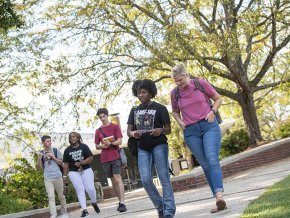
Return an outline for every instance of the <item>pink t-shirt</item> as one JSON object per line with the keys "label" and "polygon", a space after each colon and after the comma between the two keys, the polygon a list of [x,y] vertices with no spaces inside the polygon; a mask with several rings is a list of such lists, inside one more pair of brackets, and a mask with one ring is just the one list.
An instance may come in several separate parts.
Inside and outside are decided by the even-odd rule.
{"label": "pink t-shirt", "polygon": [[[110,125],[101,127],[101,131],[103,132],[103,135],[100,131],[98,127],[95,132],[95,144],[101,144],[99,143],[103,140],[101,139],[111,136],[115,137],[114,138],[114,140],[116,140],[123,137],[119,126],[115,124],[111,123],[110,124]],[[120,158],[119,151],[119,146],[111,146],[109,147],[101,150],[101,163],[109,162],[112,161],[116,160]]]}
{"label": "pink t-shirt", "polygon": [[[210,112],[211,108],[204,95],[201,91],[198,90],[194,83],[194,79],[191,79],[189,85],[184,88],[179,88],[179,93],[180,97],[177,103],[175,95],[175,90],[174,88],[171,92],[171,98],[172,108],[174,112],[181,112],[182,121],[184,122],[186,126],[196,123],[205,118],[208,113]],[[199,80],[200,85],[204,88],[205,94],[210,98],[216,94],[218,93],[216,91],[206,80],[200,79]]]}

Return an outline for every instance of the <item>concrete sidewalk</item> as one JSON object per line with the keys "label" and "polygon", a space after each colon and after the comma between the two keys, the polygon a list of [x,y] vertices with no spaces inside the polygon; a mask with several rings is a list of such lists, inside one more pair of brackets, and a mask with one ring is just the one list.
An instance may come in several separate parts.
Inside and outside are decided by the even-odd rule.
{"label": "concrete sidewalk", "polygon": [[[225,179],[224,183],[225,191],[225,199],[227,203],[228,209],[215,214],[210,214],[210,210],[215,207],[215,201],[212,197],[208,186],[188,191],[174,193],[175,197],[177,209],[175,218],[202,217],[226,217],[228,218],[239,217],[250,202],[262,194],[266,188],[281,180],[290,174],[290,158],[281,161],[240,173]],[[101,212],[97,215],[91,206],[88,209],[91,217],[126,217],[135,218],[142,217],[151,218],[158,217],[156,210],[143,189],[142,189],[127,193],[126,194],[125,198],[128,211],[124,213],[120,213],[116,211],[118,202],[116,198],[105,200],[99,203],[99,205]],[[69,216],[73,218],[80,217],[81,212],[79,210],[70,213]]]}

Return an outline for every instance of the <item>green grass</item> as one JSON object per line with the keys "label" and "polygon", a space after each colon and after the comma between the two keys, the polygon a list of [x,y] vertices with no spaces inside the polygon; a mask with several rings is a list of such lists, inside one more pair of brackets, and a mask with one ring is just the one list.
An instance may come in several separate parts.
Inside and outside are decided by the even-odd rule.
{"label": "green grass", "polygon": [[290,175],[283,180],[279,182],[268,188],[264,194],[263,194],[257,199],[251,202],[248,206],[244,211],[243,215],[240,217],[245,218],[257,218],[255,217],[264,218],[289,218],[290,216]]}

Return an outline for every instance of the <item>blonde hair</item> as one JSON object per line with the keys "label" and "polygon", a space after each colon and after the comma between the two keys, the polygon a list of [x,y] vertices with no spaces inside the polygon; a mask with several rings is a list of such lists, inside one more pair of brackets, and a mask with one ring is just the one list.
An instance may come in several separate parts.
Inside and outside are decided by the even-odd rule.
{"label": "blonde hair", "polygon": [[178,75],[188,75],[186,71],[185,66],[182,64],[177,64],[172,68],[171,73],[172,78],[176,77]]}

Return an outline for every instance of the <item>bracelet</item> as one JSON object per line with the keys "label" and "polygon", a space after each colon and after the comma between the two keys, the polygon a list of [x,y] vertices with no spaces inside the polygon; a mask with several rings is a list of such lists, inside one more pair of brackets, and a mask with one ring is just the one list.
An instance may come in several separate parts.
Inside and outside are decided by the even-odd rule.
{"label": "bracelet", "polygon": [[216,114],[217,113],[215,109],[211,109],[211,110],[214,114],[215,116]]}
{"label": "bracelet", "polygon": [[63,178],[67,178],[67,176],[63,176]]}

